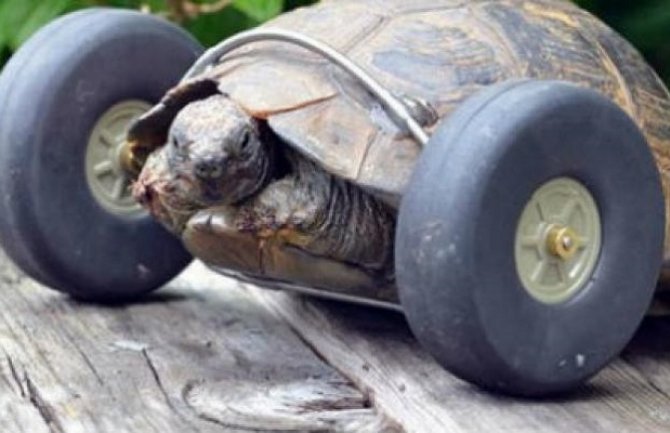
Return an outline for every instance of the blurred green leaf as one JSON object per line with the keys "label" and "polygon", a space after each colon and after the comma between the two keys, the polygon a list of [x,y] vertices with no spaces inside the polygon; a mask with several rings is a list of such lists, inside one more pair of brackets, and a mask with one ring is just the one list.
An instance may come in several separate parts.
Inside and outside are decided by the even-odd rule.
{"label": "blurred green leaf", "polygon": [[233,7],[237,9],[258,22],[261,23],[270,19],[279,14],[283,10],[284,4],[284,0],[233,0]]}
{"label": "blurred green leaf", "polygon": [[256,24],[256,21],[236,9],[228,8],[216,14],[203,15],[185,25],[186,28],[195,35],[198,40],[206,46],[210,46],[233,34],[248,28]]}
{"label": "blurred green leaf", "polygon": [[50,21],[64,12],[68,6],[70,0],[33,1],[23,0],[27,3],[34,3],[30,11],[21,22],[20,26],[16,32],[8,39],[9,46],[12,50],[16,49],[36,31]]}
{"label": "blurred green leaf", "polygon": [[588,9],[601,18],[636,46],[666,82],[670,84],[670,0],[575,0],[579,5]]}
{"label": "blurred green leaf", "polygon": [[668,36],[667,31],[670,27],[670,5],[665,1],[659,1],[640,8],[625,15],[621,20],[621,30],[628,35],[630,39],[636,41],[639,48],[648,50],[666,44]]}
{"label": "blurred green leaf", "polygon": [[284,9],[287,10],[291,10],[300,7],[306,6],[314,3],[316,1],[312,0],[285,0],[285,4]]}
{"label": "blurred green leaf", "polygon": [[34,1],[24,0],[2,0],[0,3],[0,49],[9,45],[11,40],[13,39],[20,29],[23,23],[31,11]]}
{"label": "blurred green leaf", "polygon": [[8,60],[11,55],[11,54],[10,50],[6,47],[0,47],[0,69],[1,69],[3,64]]}

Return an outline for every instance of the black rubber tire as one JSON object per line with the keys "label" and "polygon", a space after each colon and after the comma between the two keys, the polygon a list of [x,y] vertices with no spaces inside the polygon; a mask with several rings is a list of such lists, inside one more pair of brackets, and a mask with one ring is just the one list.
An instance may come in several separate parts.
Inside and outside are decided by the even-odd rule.
{"label": "black rubber tire", "polygon": [[[571,390],[595,374],[624,348],[649,308],[662,260],[665,222],[664,202],[658,171],[645,139],[633,121],[617,106],[595,92],[561,82],[527,81],[494,85],[471,98],[439,127],[421,156],[400,207],[396,241],[396,270],[401,302],[414,334],[444,367],[461,378],[488,389],[519,396],[538,396]],[[602,249],[592,277],[575,297],[557,305],[537,301],[524,289],[515,267],[514,242],[518,220],[533,192],[547,181],[564,175],[581,181],[592,193],[601,213]]]}
{"label": "black rubber tire", "polygon": [[84,159],[89,135],[99,116],[118,101],[137,98],[154,104],[175,84],[202,52],[202,47],[182,29],[156,17],[126,10],[96,8],[73,13],[56,20],[39,31],[11,58],[0,76],[0,238],[7,254],[31,277],[55,289],[85,300],[104,302],[121,302],[157,289],[183,269],[192,259],[179,241],[147,216],[131,218],[114,215],[102,208],[93,197],[86,182]]}

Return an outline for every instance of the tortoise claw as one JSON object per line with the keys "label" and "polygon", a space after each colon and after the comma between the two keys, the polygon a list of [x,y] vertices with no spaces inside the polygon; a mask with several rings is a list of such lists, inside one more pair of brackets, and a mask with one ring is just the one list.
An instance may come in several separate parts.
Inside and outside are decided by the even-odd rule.
{"label": "tortoise claw", "polygon": [[235,210],[230,207],[208,209],[198,212],[190,218],[182,235],[182,239],[187,249],[194,255],[208,264],[247,273],[262,275],[261,252],[261,241],[251,233],[239,231],[235,224]]}

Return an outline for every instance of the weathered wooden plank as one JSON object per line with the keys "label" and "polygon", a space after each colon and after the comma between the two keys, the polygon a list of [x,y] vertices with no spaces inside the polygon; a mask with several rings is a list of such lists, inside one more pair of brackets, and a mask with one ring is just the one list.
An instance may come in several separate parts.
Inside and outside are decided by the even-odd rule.
{"label": "weathered wooden plank", "polygon": [[[638,369],[652,387],[670,398],[670,316],[667,309],[669,298],[668,292],[658,295],[664,299],[666,308],[662,310],[665,314],[647,318],[631,343],[621,356],[624,361]],[[670,420],[670,407],[658,413],[659,417]]]}
{"label": "weathered wooden plank", "polygon": [[366,396],[341,375],[323,362],[283,323],[243,292],[234,288],[235,282],[202,272],[176,280],[166,289],[137,304],[113,307],[85,305],[43,288],[24,277],[0,257],[0,280],[3,295],[0,299],[0,433],[195,432],[280,431],[369,432],[395,431],[370,407]]}
{"label": "weathered wooden plank", "polygon": [[670,329],[669,318],[650,318],[624,355],[589,384],[571,396],[543,401],[526,401],[492,396],[460,381],[441,369],[416,343],[400,314],[294,297],[245,285],[246,291],[237,290],[238,283],[213,274],[198,265],[158,293],[137,304],[113,307],[84,305],[47,290],[26,279],[4,260],[0,260],[0,282],[4,291],[0,303],[0,431],[4,433],[190,432],[301,431],[368,433],[505,431],[638,432],[664,432],[670,430],[670,355],[666,339]]}
{"label": "weathered wooden plank", "polygon": [[[249,288],[256,297],[290,322],[293,327],[324,359],[351,379],[362,389],[368,390],[372,403],[390,416],[408,432],[479,432],[483,431],[546,432],[666,432],[670,430],[670,367],[667,362],[670,355],[667,342],[660,343],[670,330],[669,319],[652,319],[657,329],[660,322],[667,331],[652,339],[654,344],[646,343],[648,326],[636,339],[627,353],[576,393],[559,398],[535,401],[497,397],[480,391],[445,372],[419,347],[399,314],[343,305],[332,304]],[[658,357],[659,347],[665,347],[665,356]]]}

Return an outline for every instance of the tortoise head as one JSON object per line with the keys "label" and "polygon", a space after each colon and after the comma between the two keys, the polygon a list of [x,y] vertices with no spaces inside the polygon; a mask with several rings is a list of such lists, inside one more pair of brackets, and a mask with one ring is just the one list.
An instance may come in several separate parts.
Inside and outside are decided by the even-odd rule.
{"label": "tortoise head", "polygon": [[179,112],[170,128],[167,142],[169,159],[173,171],[180,176],[185,177],[195,185],[199,196],[193,198],[203,205],[208,206],[238,203],[258,192],[267,183],[270,172],[272,153],[262,141],[258,122],[249,115],[236,103],[226,95],[216,94],[207,98],[189,103]]}

